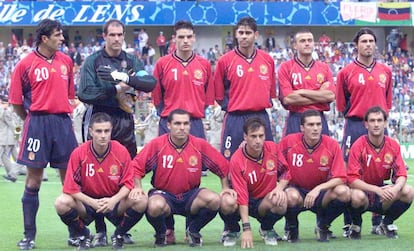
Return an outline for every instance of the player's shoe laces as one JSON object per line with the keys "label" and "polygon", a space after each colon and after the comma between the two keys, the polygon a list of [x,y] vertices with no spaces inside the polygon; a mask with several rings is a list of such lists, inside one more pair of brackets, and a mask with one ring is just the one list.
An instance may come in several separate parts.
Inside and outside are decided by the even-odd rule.
{"label": "player's shoe laces", "polygon": [[387,238],[396,239],[398,239],[398,235],[397,233],[398,227],[396,225],[392,224],[386,225],[382,223],[379,226],[380,230],[383,235],[386,235]]}
{"label": "player's shoe laces", "polygon": [[124,244],[133,244],[136,242],[132,239],[132,235],[128,233],[127,233],[123,235]]}
{"label": "player's shoe laces", "polygon": [[277,241],[277,236],[278,236],[274,229],[268,230],[262,230],[260,227],[259,232],[265,243],[265,245],[269,245],[274,246],[278,244]]}
{"label": "player's shoe laces", "polygon": [[318,241],[321,242],[329,242],[329,234],[330,236],[329,232],[330,232],[328,228],[324,228],[316,227],[315,229],[315,233]]}
{"label": "player's shoe laces", "polygon": [[79,239],[79,245],[77,249],[79,251],[83,250],[87,250],[91,248],[91,242],[92,236],[88,235],[90,236],[80,236]]}
{"label": "player's shoe laces", "polygon": [[237,242],[238,237],[239,239],[240,233],[238,232],[231,232],[227,230],[226,230],[224,231],[223,232],[220,241],[223,245],[224,246],[234,246]]}
{"label": "player's shoe laces", "polygon": [[98,232],[94,237],[92,241],[92,247],[104,247],[108,245],[108,243],[107,234],[104,232]]}
{"label": "player's shoe laces", "polygon": [[67,241],[68,246],[78,247],[79,245],[79,238],[71,236],[70,235]]}
{"label": "player's shoe laces", "polygon": [[352,240],[357,240],[361,239],[361,227],[357,225],[351,225],[349,229],[349,233],[348,238]]}
{"label": "player's shoe laces", "polygon": [[351,225],[349,224],[345,224],[347,225],[344,225],[342,229],[343,229],[343,234],[341,235],[345,238],[349,238],[350,229]]}
{"label": "player's shoe laces", "polygon": [[112,245],[112,249],[114,250],[118,250],[123,249],[124,239],[122,235],[112,235],[111,237]]}
{"label": "player's shoe laces", "polygon": [[166,244],[168,245],[172,245],[176,244],[176,241],[174,229],[167,229],[166,232],[166,237],[165,235],[166,240]]}
{"label": "player's shoe laces", "polygon": [[18,242],[17,241],[17,246],[18,246],[20,250],[31,250],[35,248],[35,241],[29,238],[25,238],[27,237],[24,238]]}
{"label": "player's shoe laces", "polygon": [[285,230],[285,235],[282,239],[290,243],[295,243],[299,242],[299,237],[298,228],[292,228],[286,231]]}
{"label": "player's shoe laces", "polygon": [[202,245],[202,237],[200,233],[194,233],[190,232],[187,228],[186,232],[187,240],[190,246],[193,247],[201,247]]}
{"label": "player's shoe laces", "polygon": [[164,234],[156,234],[155,233],[154,238],[155,236],[154,247],[163,247],[167,245],[166,240],[166,235]]}

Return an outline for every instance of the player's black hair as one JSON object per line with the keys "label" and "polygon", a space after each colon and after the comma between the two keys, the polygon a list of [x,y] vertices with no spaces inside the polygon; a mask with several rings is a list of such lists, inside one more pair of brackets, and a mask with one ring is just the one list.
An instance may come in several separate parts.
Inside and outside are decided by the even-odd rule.
{"label": "player's black hair", "polygon": [[110,122],[112,126],[112,121],[111,116],[106,113],[102,112],[98,112],[94,114],[93,114],[89,123],[89,127],[92,128],[95,123],[99,123]]}
{"label": "player's black hair", "polygon": [[49,37],[56,31],[61,31],[63,28],[62,24],[59,21],[55,20],[47,19],[43,19],[38,25],[36,31],[35,46],[39,46],[41,44],[42,40],[42,36],[46,36]]}
{"label": "player's black hair", "polygon": [[243,126],[243,130],[244,134],[248,135],[249,130],[254,131],[258,130],[261,127],[266,128],[265,122],[259,117],[249,117],[245,122]]}
{"label": "player's black hair", "polygon": [[310,117],[317,116],[321,117],[321,113],[319,111],[311,109],[309,109],[302,113],[300,121],[301,125],[304,125],[307,117]]}
{"label": "player's black hair", "polygon": [[242,18],[237,22],[236,27],[236,29],[240,27],[241,26],[247,26],[253,30],[255,33],[257,30],[257,24],[255,19],[249,16],[247,16]]}
{"label": "player's black hair", "polygon": [[296,41],[296,36],[299,34],[307,33],[311,33],[313,36],[313,34],[310,30],[306,28],[303,28],[295,32],[294,37],[293,36],[295,43]]}
{"label": "player's black hair", "polygon": [[377,106],[372,106],[374,107],[369,108],[365,114],[364,117],[364,121],[368,122],[368,116],[373,113],[382,113],[384,121],[387,121],[387,114],[381,107]]}
{"label": "player's black hair", "polygon": [[193,31],[194,33],[194,28],[193,24],[189,21],[185,20],[179,20],[181,21],[177,21],[174,26],[174,34],[176,34],[176,31],[182,29],[188,29]]}
{"label": "player's black hair", "polygon": [[172,122],[173,118],[173,117],[175,114],[184,115],[189,115],[187,116],[191,117],[189,112],[183,109],[176,109],[172,111],[171,111],[167,118],[167,122],[170,123]]}
{"label": "player's black hair", "polygon": [[367,34],[372,35],[374,38],[375,43],[377,40],[376,36],[373,31],[369,28],[365,27],[366,28],[361,28],[356,34],[354,37],[353,42],[356,44],[358,44],[359,39],[362,35]]}
{"label": "player's black hair", "polygon": [[123,33],[125,33],[125,25],[120,21],[116,19],[111,19],[104,23],[103,28],[103,33],[106,34],[107,34],[108,30],[108,28],[110,25],[121,26],[123,30]]}

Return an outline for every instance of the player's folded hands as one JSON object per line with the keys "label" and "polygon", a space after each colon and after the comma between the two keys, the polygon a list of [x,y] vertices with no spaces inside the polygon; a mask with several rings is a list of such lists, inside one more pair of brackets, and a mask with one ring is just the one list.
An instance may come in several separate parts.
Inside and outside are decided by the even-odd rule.
{"label": "player's folded hands", "polygon": [[97,75],[101,80],[108,81],[114,83],[122,82],[127,83],[129,82],[129,78],[128,74],[123,72],[119,72],[117,69],[110,65],[100,65],[97,70]]}

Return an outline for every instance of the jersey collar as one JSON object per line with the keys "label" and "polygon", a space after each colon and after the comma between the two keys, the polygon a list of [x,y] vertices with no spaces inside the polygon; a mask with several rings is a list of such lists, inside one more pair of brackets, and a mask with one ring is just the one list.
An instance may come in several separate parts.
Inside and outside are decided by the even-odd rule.
{"label": "jersey collar", "polygon": [[93,147],[93,144],[91,139],[90,144],[90,149],[93,155],[98,161],[98,162],[102,162],[108,155],[111,150],[111,145],[112,145],[110,141],[107,149],[102,155],[100,155],[98,154]]}
{"label": "jersey collar", "polygon": [[294,61],[298,64],[304,69],[308,71],[315,63],[316,62],[312,59],[308,65],[305,65],[296,55],[294,58]]}
{"label": "jersey collar", "polygon": [[244,156],[248,159],[254,162],[256,162],[260,164],[262,163],[264,156],[264,152],[263,150],[258,158],[257,158],[250,155],[248,153],[246,147],[247,149],[247,145],[245,145],[242,149]]}

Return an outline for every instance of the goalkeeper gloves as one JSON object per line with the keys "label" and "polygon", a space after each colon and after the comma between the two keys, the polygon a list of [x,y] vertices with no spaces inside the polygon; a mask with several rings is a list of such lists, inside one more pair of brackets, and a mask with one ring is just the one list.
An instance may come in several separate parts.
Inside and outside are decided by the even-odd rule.
{"label": "goalkeeper gloves", "polygon": [[115,68],[109,65],[103,66],[105,65],[100,65],[97,70],[97,74],[100,79],[103,80],[111,82],[116,84],[120,82],[123,82],[128,84],[129,80],[129,76],[127,73],[121,72],[120,72]]}

